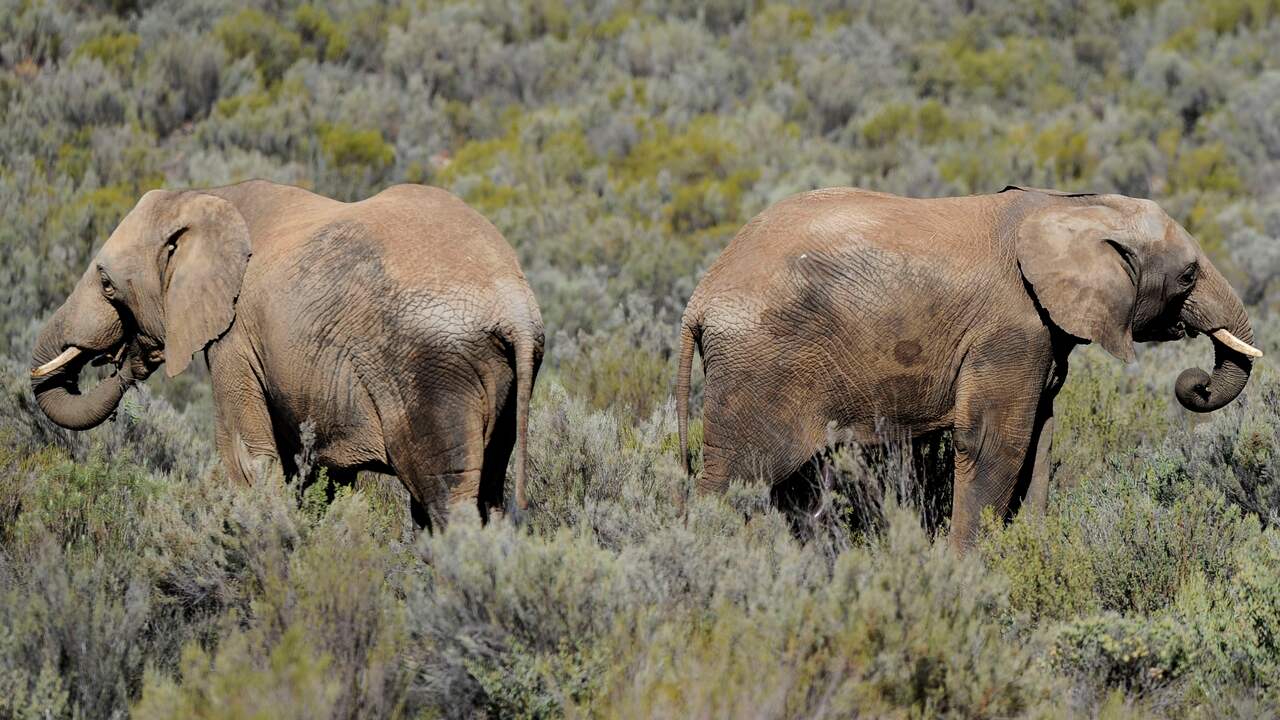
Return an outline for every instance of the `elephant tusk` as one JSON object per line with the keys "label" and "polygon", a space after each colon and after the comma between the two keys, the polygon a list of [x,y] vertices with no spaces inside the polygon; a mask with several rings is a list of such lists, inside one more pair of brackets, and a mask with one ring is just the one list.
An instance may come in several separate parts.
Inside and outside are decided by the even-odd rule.
{"label": "elephant tusk", "polygon": [[1218,329],[1211,333],[1212,337],[1236,352],[1242,355],[1252,358],[1262,357],[1264,352],[1244,342],[1225,329]]}
{"label": "elephant tusk", "polygon": [[32,370],[31,375],[32,378],[42,378],[55,372],[81,354],[82,351],[76,347],[69,347],[54,359]]}

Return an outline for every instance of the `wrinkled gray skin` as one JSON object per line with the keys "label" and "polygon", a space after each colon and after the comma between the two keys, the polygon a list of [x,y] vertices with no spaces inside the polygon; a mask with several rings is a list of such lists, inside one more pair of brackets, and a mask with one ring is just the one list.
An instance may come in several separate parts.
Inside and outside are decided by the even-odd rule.
{"label": "wrinkled gray skin", "polygon": [[[216,443],[230,478],[250,482],[261,468],[277,462],[292,475],[303,423],[314,423],[316,460],[339,482],[349,482],[359,469],[398,474],[412,495],[415,521],[439,528],[453,503],[476,502],[483,518],[504,508],[505,471],[516,444],[516,505],[524,507],[525,441],[529,397],[544,347],[539,309],[510,246],[490,223],[447,191],[401,184],[359,203],[341,203],[291,186],[255,181],[210,190],[148,192],[120,223],[69,296],[44,327],[33,350],[33,391],[42,410],[55,422],[72,430],[92,428],[110,417],[125,391],[163,362],[170,376],[181,373],[197,353],[207,353],[216,411]],[[115,361],[119,372],[84,393],[77,382],[86,362]],[[82,353],[54,370],[45,366],[71,347]]]}
{"label": "wrinkled gray skin", "polygon": [[1020,504],[1040,511],[1046,502],[1054,398],[1066,377],[1068,352],[1078,343],[1095,341],[1125,362],[1134,359],[1132,341],[1163,341],[1216,331],[1214,371],[1185,370],[1174,390],[1182,406],[1201,413],[1219,409],[1240,394],[1249,377],[1252,358],[1220,341],[1221,329],[1252,346],[1253,332],[1240,300],[1188,233],[1152,202],[1113,195],[1071,195],[1011,187],[996,195],[918,200],[853,189],[826,189],[794,196],[767,209],[744,227],[697,286],[684,316],[677,393],[682,455],[687,465],[687,414],[689,377],[695,346],[702,355],[705,375],[703,491],[720,492],[735,478],[782,484],[826,445],[829,423],[870,444],[951,428],[956,450],[951,542],[962,550],[973,542],[985,506],[1007,517]]}

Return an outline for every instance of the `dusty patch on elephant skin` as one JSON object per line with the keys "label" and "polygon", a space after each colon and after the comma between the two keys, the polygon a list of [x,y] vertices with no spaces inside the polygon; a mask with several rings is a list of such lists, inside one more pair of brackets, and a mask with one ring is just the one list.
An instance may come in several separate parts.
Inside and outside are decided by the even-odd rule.
{"label": "dusty patch on elephant skin", "polygon": [[893,355],[896,361],[900,364],[908,367],[917,363],[922,349],[919,343],[913,340],[899,341],[894,348]]}

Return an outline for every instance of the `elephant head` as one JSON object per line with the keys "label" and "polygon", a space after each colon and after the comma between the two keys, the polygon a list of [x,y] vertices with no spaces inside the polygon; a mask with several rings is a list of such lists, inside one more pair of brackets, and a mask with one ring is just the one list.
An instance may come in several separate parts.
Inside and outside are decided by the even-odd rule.
{"label": "elephant head", "polygon": [[[162,361],[170,378],[186,369],[195,353],[200,352],[229,328],[250,252],[249,232],[243,217],[228,200],[198,192],[156,191],[148,192],[118,225],[65,301],[39,333],[33,352],[32,387],[41,410],[57,424],[75,430],[92,428],[110,417],[130,383],[144,378]],[[79,376],[86,363],[114,361],[122,370],[84,394],[79,391]]]}
{"label": "elephant head", "polygon": [[1128,362],[1134,358],[1133,342],[1166,341],[1203,333],[1213,338],[1216,364],[1211,374],[1195,367],[1182,371],[1175,385],[1175,395],[1183,406],[1195,412],[1213,412],[1238,397],[1249,377],[1253,359],[1261,356],[1241,300],[1189,234],[1152,201],[1113,195],[1062,196],[1038,191],[1023,191],[1041,198],[1029,204],[1016,229],[1016,255],[1021,272],[1033,294],[1054,325],[1073,336],[1098,343],[1114,355]]}

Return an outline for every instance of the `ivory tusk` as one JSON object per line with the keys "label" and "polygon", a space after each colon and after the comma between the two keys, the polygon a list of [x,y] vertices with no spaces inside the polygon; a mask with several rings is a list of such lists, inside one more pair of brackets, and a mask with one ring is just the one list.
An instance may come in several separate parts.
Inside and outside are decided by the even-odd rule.
{"label": "ivory tusk", "polygon": [[53,373],[80,355],[82,351],[76,347],[69,347],[54,359],[31,371],[31,378],[39,378],[44,377]]}
{"label": "ivory tusk", "polygon": [[1264,356],[1262,351],[1242,341],[1225,329],[1219,329],[1212,332],[1211,334],[1215,339],[1236,352],[1251,358],[1256,358]]}

